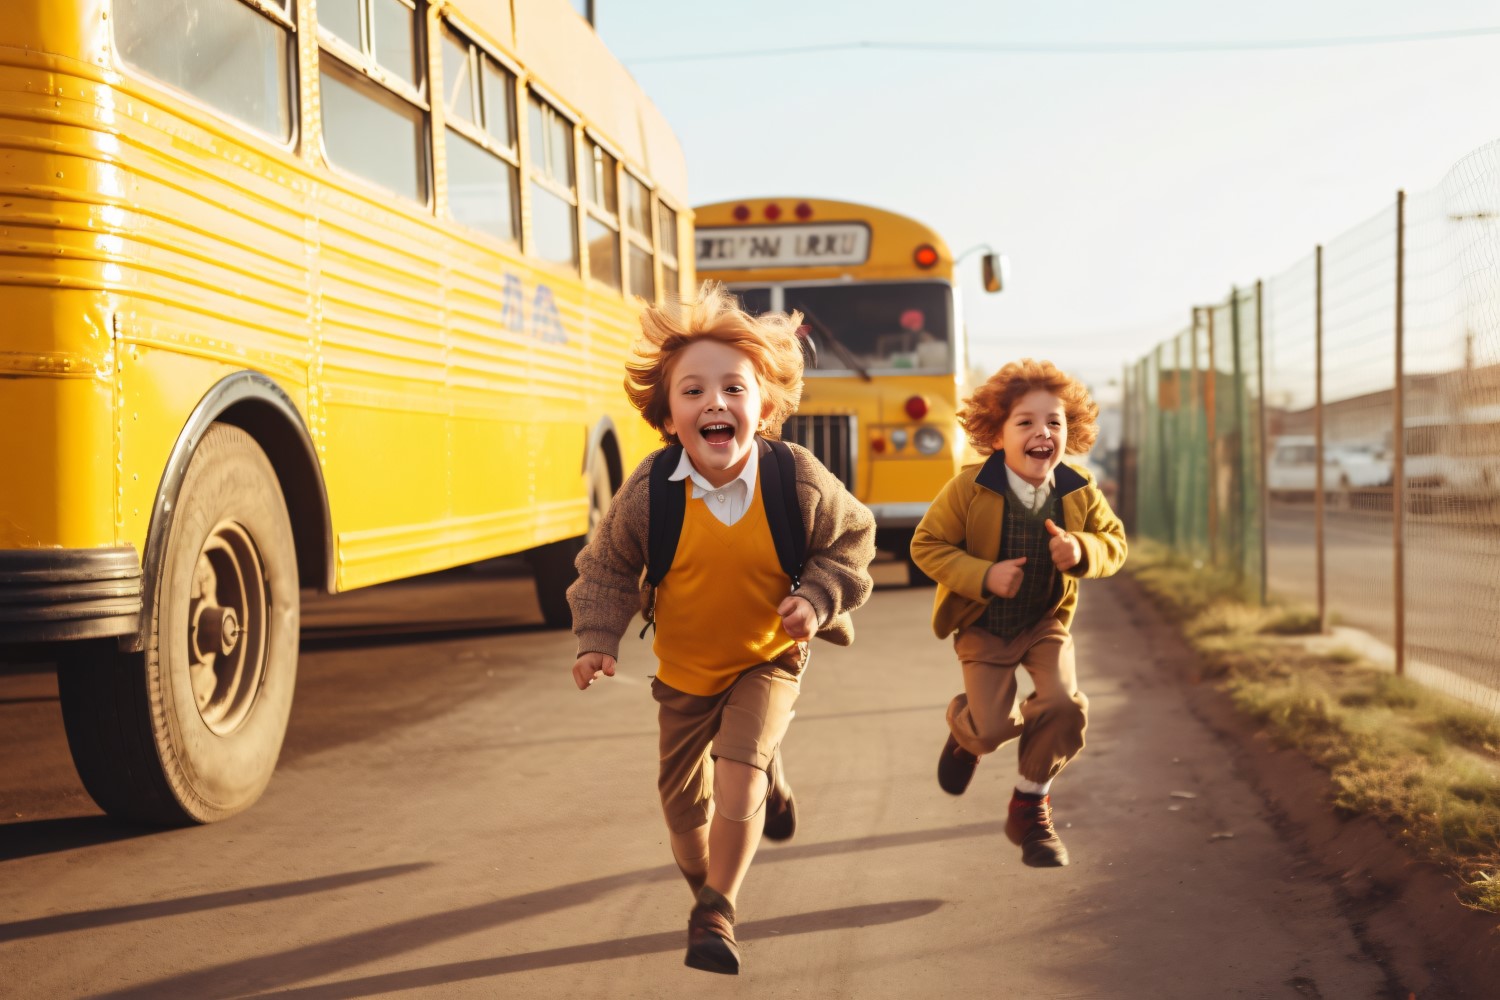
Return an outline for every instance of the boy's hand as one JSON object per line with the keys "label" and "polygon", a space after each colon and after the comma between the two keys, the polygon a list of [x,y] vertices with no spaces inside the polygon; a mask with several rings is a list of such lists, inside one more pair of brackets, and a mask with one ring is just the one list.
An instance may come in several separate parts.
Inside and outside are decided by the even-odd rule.
{"label": "boy's hand", "polygon": [[614,657],[598,652],[586,652],[577,659],[573,668],[574,681],[580,690],[586,690],[601,672],[607,676],[614,676],[616,661]]}
{"label": "boy's hand", "polygon": [[985,587],[993,595],[1005,598],[1013,598],[1020,588],[1024,573],[1021,567],[1027,560],[1026,556],[1014,559],[998,561],[987,570],[985,578]]}
{"label": "boy's hand", "polygon": [[811,603],[805,598],[789,594],[778,607],[776,612],[781,616],[783,627],[789,637],[795,640],[805,640],[810,638],[817,624],[817,614]]}
{"label": "boy's hand", "polygon": [[1060,572],[1078,566],[1082,559],[1081,546],[1074,536],[1056,525],[1050,518],[1044,522],[1046,530],[1053,536],[1049,541],[1050,553],[1055,566]]}

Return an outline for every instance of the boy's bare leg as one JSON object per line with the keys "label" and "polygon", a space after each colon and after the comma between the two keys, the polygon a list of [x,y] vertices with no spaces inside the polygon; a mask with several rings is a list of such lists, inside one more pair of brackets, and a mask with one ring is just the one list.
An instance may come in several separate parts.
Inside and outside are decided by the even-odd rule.
{"label": "boy's bare leg", "polygon": [[695,896],[705,883],[708,875],[710,823],[706,823],[685,833],[670,833],[670,843],[674,858]]}
{"label": "boy's bare leg", "polygon": [[709,825],[708,886],[724,896],[732,906],[760,841],[763,827],[762,811],[767,790],[767,775],[759,769],[742,763],[721,758],[717,762],[715,781],[715,811]]}

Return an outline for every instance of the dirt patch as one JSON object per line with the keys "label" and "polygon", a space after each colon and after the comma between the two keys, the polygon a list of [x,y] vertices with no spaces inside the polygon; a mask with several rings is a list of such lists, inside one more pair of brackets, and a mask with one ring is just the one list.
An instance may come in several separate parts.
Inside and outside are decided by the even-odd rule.
{"label": "dirt patch", "polygon": [[1500,986],[1500,918],[1468,908],[1458,902],[1452,878],[1403,849],[1395,831],[1373,818],[1342,815],[1334,805],[1329,774],[1295,751],[1276,748],[1258,724],[1236,710],[1227,693],[1203,679],[1199,658],[1136,582],[1125,573],[1114,580],[1122,600],[1140,620],[1173,637],[1161,645],[1162,667],[1184,680],[1190,710],[1231,746],[1236,767],[1264,798],[1283,834],[1301,848],[1337,891],[1342,905],[1366,953],[1387,970],[1392,996],[1422,1000],[1495,997]]}

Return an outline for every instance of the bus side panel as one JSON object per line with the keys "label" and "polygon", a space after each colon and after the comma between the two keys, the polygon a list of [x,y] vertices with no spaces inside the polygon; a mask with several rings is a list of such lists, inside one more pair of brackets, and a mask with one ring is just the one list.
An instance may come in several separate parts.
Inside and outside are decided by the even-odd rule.
{"label": "bus side panel", "polygon": [[331,504],[341,515],[336,525],[338,586],[344,589],[435,570],[455,564],[449,516],[449,431],[443,266],[447,253],[435,230],[388,207],[395,197],[340,191],[326,186],[319,197],[321,360],[316,389],[326,424],[325,482]]}
{"label": "bus side panel", "polygon": [[518,270],[496,268],[493,254],[476,247],[456,259],[449,299],[449,386],[452,398],[453,512],[463,549],[475,558],[519,550],[534,544],[530,508],[535,496],[535,479],[529,458],[526,428],[534,406],[528,396],[532,345],[524,319],[525,293]]}
{"label": "bus side panel", "polygon": [[161,107],[159,97],[128,79],[119,85],[114,96],[118,178],[99,187],[102,196],[96,224],[111,255],[113,323],[118,341],[118,428],[122,473],[118,513],[124,539],[143,550],[157,492],[170,453],[195,407],[216,382],[235,371],[251,369],[273,377],[305,413],[312,326],[305,215],[310,185],[305,175],[287,168],[275,148],[243,140],[229,126],[202,127]]}
{"label": "bus side panel", "polygon": [[[112,427],[112,389],[107,377],[65,378],[17,374],[9,370],[0,374],[0,549],[85,548],[108,545],[116,541],[112,502],[116,481]],[[10,304],[12,288],[0,286],[0,302]]]}

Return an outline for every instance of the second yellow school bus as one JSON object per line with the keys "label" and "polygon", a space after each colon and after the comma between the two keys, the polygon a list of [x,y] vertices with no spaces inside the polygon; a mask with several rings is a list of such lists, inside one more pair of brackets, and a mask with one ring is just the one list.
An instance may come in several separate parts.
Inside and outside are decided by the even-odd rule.
{"label": "second yellow school bus", "polygon": [[[876,516],[878,545],[905,558],[912,583],[927,582],[909,558],[909,539],[931,500],[965,460],[966,441],[955,415],[966,388],[967,350],[952,253],[938,233],[909,217],[865,205],[816,198],[774,197],[733,200],[695,207],[697,276],[724,282],[750,311],[800,311],[817,360],[808,366],[801,408],[782,431],[784,437],[809,447]],[[1000,290],[999,256],[987,251],[982,261],[986,291]]]}
{"label": "second yellow school bus", "polygon": [[5,115],[0,203],[0,654],[57,660],[63,717],[80,778],[106,812],[164,824],[215,820],[250,806],[271,778],[288,718],[297,671],[300,588],[340,591],[506,554],[527,554],[547,621],[565,625],[573,557],[625,473],[654,443],[620,388],[641,302],[678,297],[693,279],[677,248],[690,231],[682,151],[662,117],[567,0],[7,0],[0,4],[0,99]]}

